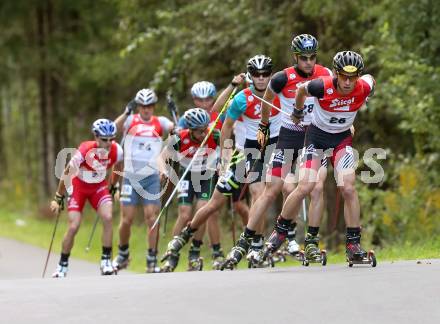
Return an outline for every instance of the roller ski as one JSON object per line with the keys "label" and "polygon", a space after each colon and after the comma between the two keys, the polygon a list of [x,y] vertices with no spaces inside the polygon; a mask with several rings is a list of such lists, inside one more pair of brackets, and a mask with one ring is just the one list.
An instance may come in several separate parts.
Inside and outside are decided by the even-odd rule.
{"label": "roller ski", "polygon": [[272,258],[274,263],[285,262],[287,261],[287,257],[289,254],[287,248],[284,246],[282,247],[272,255]]}
{"label": "roller ski", "polygon": [[220,250],[218,251],[214,251],[212,255],[212,269],[215,270],[220,270],[221,266],[225,260],[225,258],[223,253],[224,252]]}
{"label": "roller ski", "polygon": [[236,268],[237,265],[241,260],[247,253],[251,244],[252,238],[250,237],[245,237],[244,233],[242,233],[236,245],[231,250],[226,259],[221,266],[220,269],[222,271],[226,269],[232,270]]}
{"label": "roller ski", "polygon": [[117,273],[112,264],[112,262],[110,258],[102,259],[101,262],[100,267],[101,275],[116,275]]}
{"label": "roller ski", "polygon": [[[354,264],[368,264],[373,267],[377,267],[377,261],[373,249],[367,252],[361,248],[360,244],[356,238],[347,238],[346,251],[346,259],[348,263],[349,267],[353,267]],[[360,241],[360,236],[359,239]]]}
{"label": "roller ski", "polygon": [[327,255],[326,250],[319,250],[319,236],[314,236],[308,233],[305,239],[305,246],[304,250],[299,252],[298,257],[299,261],[302,262],[302,266],[309,266],[310,263],[321,263],[322,266],[326,266],[327,262]]}
{"label": "roller ski", "polygon": [[160,272],[173,272],[175,269],[177,267],[180,255],[177,253],[170,252],[167,254],[165,254],[161,261],[166,263],[160,268]]}
{"label": "roller ski", "polygon": [[156,273],[160,272],[160,268],[157,265],[157,258],[156,254],[147,254],[146,259],[146,273]]}

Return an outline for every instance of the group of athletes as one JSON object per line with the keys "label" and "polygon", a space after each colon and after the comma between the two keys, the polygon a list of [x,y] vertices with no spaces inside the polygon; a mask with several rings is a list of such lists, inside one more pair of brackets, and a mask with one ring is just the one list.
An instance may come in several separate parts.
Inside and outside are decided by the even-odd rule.
{"label": "group of athletes", "polygon": [[[75,236],[79,228],[85,201],[89,201],[103,222],[101,274],[110,275],[128,266],[130,259],[129,244],[131,229],[138,205],[142,205],[147,230],[148,248],[146,259],[146,272],[171,272],[177,267],[181,250],[189,241],[188,270],[200,270],[204,267],[200,252],[206,226],[212,250],[212,268],[217,269],[232,269],[245,257],[255,267],[264,266],[269,258],[285,243],[288,254],[295,255],[301,250],[295,239],[296,220],[304,198],[310,195],[304,253],[307,260],[321,262],[322,255],[319,245],[319,228],[323,211],[323,189],[329,159],[332,164],[338,187],[344,199],[344,216],[346,224],[346,252],[348,260],[363,261],[368,253],[361,248],[360,206],[355,186],[355,162],[352,149],[353,123],[357,112],[373,93],[375,82],[371,75],[363,75],[364,64],[361,55],[352,51],[340,51],[334,56],[332,70],[317,64],[318,41],[312,35],[302,34],[294,37],[291,44],[294,65],[276,73],[272,72],[273,64],[271,58],[264,55],[256,55],[247,61],[247,73],[238,74],[216,99],[216,87],[208,81],[197,82],[190,88],[195,108],[188,109],[180,119],[174,118],[173,122],[165,117],[153,115],[158,98],[153,90],[141,89],[116,120],[99,119],[93,123],[92,131],[96,139],[81,143],[65,170],[50,207],[55,214],[61,212],[67,196],[68,228],[63,240],[61,256],[53,277],[65,277],[68,270],[68,263]],[[161,213],[161,191],[171,183],[177,185],[178,215],[173,231],[173,239],[169,242],[160,268],[157,255],[159,228],[154,222]],[[236,243],[226,257],[221,249],[218,219],[222,208],[229,200],[235,213],[240,215],[244,229]],[[112,261],[112,196],[118,195],[119,182],[121,211],[118,252]],[[263,239],[267,211],[281,192],[283,196],[283,208],[267,241]],[[178,177],[172,177],[174,163],[178,163]],[[121,145],[115,142],[117,132],[122,133]],[[250,208],[244,199],[248,190],[250,197]],[[241,85],[244,89],[234,94]],[[112,168],[109,178],[106,172]]]}

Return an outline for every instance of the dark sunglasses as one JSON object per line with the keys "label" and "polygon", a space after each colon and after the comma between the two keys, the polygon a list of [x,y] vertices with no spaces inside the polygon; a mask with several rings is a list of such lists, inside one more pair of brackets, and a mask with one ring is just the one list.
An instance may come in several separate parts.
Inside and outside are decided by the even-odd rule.
{"label": "dark sunglasses", "polygon": [[267,72],[255,72],[251,73],[251,76],[257,78],[261,76],[265,78],[270,77],[271,73],[270,71],[265,71]]}
{"label": "dark sunglasses", "polygon": [[114,137],[112,138],[104,138],[100,137],[100,140],[104,142],[110,142],[116,139]]}
{"label": "dark sunglasses", "polygon": [[307,60],[313,61],[315,60],[317,56],[316,54],[313,54],[309,56],[303,55],[299,55],[299,60],[304,61],[309,61]]}
{"label": "dark sunglasses", "polygon": [[354,81],[360,76],[356,74],[357,75],[348,75],[341,73],[337,73],[340,78],[344,80],[348,80],[347,79],[351,81]]}

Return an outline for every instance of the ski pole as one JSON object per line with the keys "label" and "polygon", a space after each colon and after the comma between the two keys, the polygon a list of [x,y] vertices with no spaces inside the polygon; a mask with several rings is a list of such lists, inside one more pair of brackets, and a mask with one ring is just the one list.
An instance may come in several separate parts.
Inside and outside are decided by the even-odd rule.
{"label": "ski pole", "polygon": [[306,201],[306,199],[305,197],[302,201],[303,217],[304,223],[306,223],[307,217]]}
{"label": "ski pole", "polygon": [[290,114],[282,110],[281,108],[277,107],[271,103],[264,99],[258,96],[253,93],[252,95],[256,98],[267,104],[281,113],[285,115],[290,117]]}
{"label": "ski pole", "polygon": [[169,112],[171,115],[175,124],[176,127],[178,123],[178,109],[172,97],[172,92],[168,90],[166,98],[167,100],[167,105]]}
{"label": "ski pole", "polygon": [[151,232],[157,225],[165,209],[167,208],[178,189],[180,184],[185,177],[189,171],[195,159],[198,155],[210,136],[219,120],[222,114],[237,91],[237,87],[235,87],[228,99],[222,108],[214,122],[212,124],[207,134],[192,158],[184,172],[179,180],[175,186],[173,191],[163,207],[162,208],[153,225],[149,232]]}
{"label": "ski pole", "polygon": [[231,224],[232,238],[233,244],[235,247],[236,241],[235,224],[234,209],[233,198],[231,194],[230,199],[230,208],[231,220]]}
{"label": "ski pole", "polygon": [[92,239],[94,235],[94,233],[96,229],[97,224],[99,220],[99,216],[97,214],[95,220],[89,239],[87,245],[85,249],[86,252],[89,252],[91,244]]}
{"label": "ski pole", "polygon": [[42,275],[42,278],[46,277],[45,276],[46,271],[50,256],[56,232],[59,221],[59,219],[61,212],[61,208],[60,208],[57,213],[54,227],[50,244],[48,251],[47,257],[45,263]]}

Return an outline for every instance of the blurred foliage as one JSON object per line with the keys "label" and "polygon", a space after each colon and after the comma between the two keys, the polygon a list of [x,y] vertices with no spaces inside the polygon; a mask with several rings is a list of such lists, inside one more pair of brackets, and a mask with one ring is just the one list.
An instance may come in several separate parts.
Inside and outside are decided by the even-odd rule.
{"label": "blurred foliage", "polygon": [[[421,240],[427,236],[439,233],[439,209],[440,89],[438,85],[440,73],[440,2],[432,0],[327,1],[245,0],[234,1],[132,0],[61,1],[45,0],[30,1],[19,0],[0,2],[0,91],[1,95],[0,148],[2,200],[28,207],[45,201],[49,192],[44,190],[42,184],[51,174],[44,171],[43,139],[47,139],[54,154],[64,147],[75,147],[88,136],[91,122],[98,117],[115,118],[139,88],[152,87],[159,93],[160,103],[157,114],[166,114],[164,93],[171,88],[183,109],[190,105],[189,88],[197,80],[212,80],[220,89],[228,84],[234,74],[244,71],[247,59],[258,53],[270,54],[279,70],[294,63],[289,48],[293,34],[308,33],[315,34],[320,42],[319,62],[329,67],[333,56],[339,50],[353,49],[361,52],[365,58],[366,72],[374,75],[377,81],[376,94],[359,114],[356,123],[355,146],[363,151],[371,147],[382,147],[388,152],[387,160],[381,162],[386,176],[378,185],[359,184],[365,235],[375,243],[382,244],[402,239]],[[51,102],[46,119],[42,113],[41,102]],[[41,75],[47,75],[51,81],[44,86]]]}

